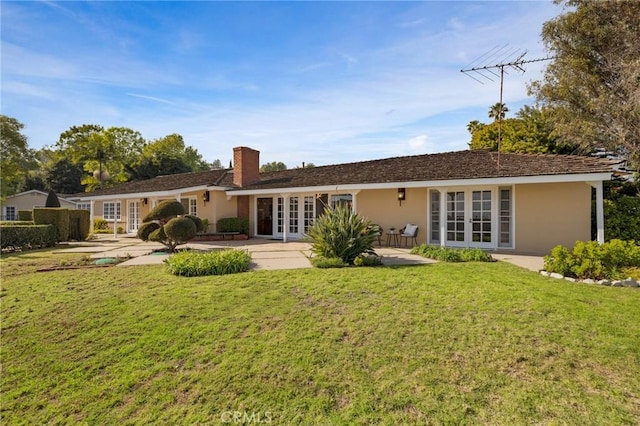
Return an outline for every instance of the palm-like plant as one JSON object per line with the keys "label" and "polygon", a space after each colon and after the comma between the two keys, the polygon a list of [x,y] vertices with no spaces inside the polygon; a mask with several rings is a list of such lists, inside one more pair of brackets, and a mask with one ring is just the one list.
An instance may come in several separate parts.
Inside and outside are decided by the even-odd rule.
{"label": "palm-like plant", "polygon": [[366,219],[353,212],[349,206],[339,204],[334,207],[327,206],[323,214],[314,221],[307,234],[312,243],[312,250],[316,255],[328,258],[339,258],[348,264],[353,265],[356,258],[362,254],[374,254],[373,245],[379,235],[379,228]]}
{"label": "palm-like plant", "polygon": [[489,112],[489,118],[493,118],[495,122],[496,121],[504,119],[506,114],[509,110],[504,103],[502,103],[498,102],[490,107]]}

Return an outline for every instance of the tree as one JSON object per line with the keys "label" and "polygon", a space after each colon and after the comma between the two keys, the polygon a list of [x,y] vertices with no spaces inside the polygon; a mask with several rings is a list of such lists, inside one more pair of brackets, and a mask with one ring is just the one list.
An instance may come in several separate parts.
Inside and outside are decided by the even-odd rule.
{"label": "tree", "polygon": [[180,173],[209,170],[210,168],[196,149],[186,146],[182,137],[177,134],[172,134],[161,138],[157,139],[145,145],[141,155],[134,161],[126,167],[128,175],[131,180],[140,180],[147,179],[162,175],[168,175]]}
{"label": "tree", "polygon": [[3,115],[0,115],[0,196],[3,200],[6,195],[10,195],[16,192],[29,171],[37,167],[37,163],[34,151],[29,148],[27,137],[21,133],[24,125],[14,118]]}
{"label": "tree", "polygon": [[51,189],[61,194],[72,194],[84,192],[85,188],[81,183],[84,175],[85,174],[83,168],[80,164],[75,164],[67,158],[63,158],[52,165],[46,174],[46,181]]}
{"label": "tree", "polygon": [[[140,156],[146,142],[138,132],[124,127],[112,127],[105,130],[101,125],[83,125],[81,126],[73,126],[61,134],[59,139],[54,145],[58,152],[59,158],[67,158],[74,164],[80,164],[86,173],[80,183],[86,185],[86,190],[92,190],[101,184],[106,186],[123,182],[128,178],[125,165],[131,163]],[[93,173],[97,170],[109,171],[110,181],[101,183]]]}
{"label": "tree", "polygon": [[555,132],[561,140],[576,143],[587,153],[601,147],[626,154],[632,167],[640,166],[640,30],[640,1],[627,1],[554,0],[565,5],[564,13],[544,24],[542,32],[543,40],[553,59],[546,69],[543,79],[532,84],[529,89],[539,102],[552,109],[555,120]]}
{"label": "tree", "polygon": [[18,190],[20,192],[24,192],[32,190],[46,191],[48,190],[47,185],[44,179],[38,174],[30,173],[24,177],[23,181]]}
{"label": "tree", "polygon": [[500,103],[498,102],[490,107],[488,115],[489,115],[489,118],[493,118],[495,122],[496,121],[502,120],[505,118],[506,114],[509,110],[504,103]]}
{"label": "tree", "polygon": [[260,172],[270,172],[287,170],[287,167],[285,163],[279,162],[273,161],[275,162],[270,162],[262,165],[260,168]]}
{"label": "tree", "polygon": [[500,148],[500,152],[529,153],[570,153],[575,150],[575,146],[560,143],[553,133],[554,129],[552,121],[547,110],[529,106],[524,106],[516,115],[516,117],[503,120],[501,124],[497,122],[488,124],[480,123],[474,125],[475,129],[472,133],[471,141],[469,145],[470,149],[489,149],[497,151],[498,147],[498,127],[501,125],[501,132],[502,136]]}
{"label": "tree", "polygon": [[221,160],[219,159],[215,159],[211,164],[210,168],[212,169],[210,170],[220,170],[224,168],[222,165]]}
{"label": "tree", "polygon": [[486,125],[477,120],[473,120],[468,123],[467,128],[468,131],[472,136],[474,132],[482,128],[482,127]]}

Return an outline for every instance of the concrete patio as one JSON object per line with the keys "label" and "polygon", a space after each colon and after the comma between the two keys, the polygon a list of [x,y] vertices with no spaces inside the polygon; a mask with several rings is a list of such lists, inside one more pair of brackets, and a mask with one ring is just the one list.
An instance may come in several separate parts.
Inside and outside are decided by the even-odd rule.
{"label": "concrete patio", "polygon": [[[235,241],[193,242],[182,246],[197,250],[212,250],[230,248],[246,250],[251,253],[253,270],[269,270],[310,268],[311,244],[304,242],[293,241],[285,243],[281,241],[254,238],[249,240]],[[71,248],[60,248],[57,252],[72,253],[87,253],[92,259],[126,257],[131,257],[127,261],[120,263],[118,267],[142,265],[162,264],[169,255],[154,251],[164,248],[163,244],[151,242],[144,242],[134,237],[128,236],[99,235],[96,239],[73,244]],[[415,265],[435,263],[435,261],[411,254],[409,248],[383,247],[374,247],[377,254],[382,256],[383,265]],[[543,269],[543,258],[538,256],[517,255],[509,253],[491,253],[496,260],[508,262],[536,272]]]}

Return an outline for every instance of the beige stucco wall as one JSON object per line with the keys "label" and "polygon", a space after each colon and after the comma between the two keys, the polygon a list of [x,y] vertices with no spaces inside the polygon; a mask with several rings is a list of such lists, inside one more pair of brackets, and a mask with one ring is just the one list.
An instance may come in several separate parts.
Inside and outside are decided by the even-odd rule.
{"label": "beige stucco wall", "polygon": [[552,247],[561,244],[571,248],[577,240],[591,240],[591,187],[585,183],[555,183],[553,184],[524,184],[515,186],[515,231],[516,251],[525,253],[548,254]]}
{"label": "beige stucco wall", "polygon": [[[46,203],[47,194],[32,192],[20,194],[15,196],[6,198],[1,207],[9,206],[13,206],[16,208],[16,212],[22,210],[30,211],[35,207],[44,207]],[[69,202],[59,197],[60,204],[62,208],[76,209],[75,203]]]}
{"label": "beige stucco wall", "polygon": [[427,235],[427,200],[428,192],[426,188],[406,188],[406,199],[400,204],[397,198],[397,189],[373,190],[362,190],[356,196],[356,209],[359,214],[369,219],[383,228],[385,236],[390,227],[395,227],[397,231],[410,222],[419,226],[417,237],[418,243],[425,243]]}
{"label": "beige stucco wall", "polygon": [[215,208],[212,216],[213,220],[210,218],[211,225],[209,228],[209,232],[216,232],[216,224],[218,220],[222,218],[235,217],[237,216],[237,197],[231,197],[230,201],[227,198],[226,192],[222,191],[211,191],[210,196]]}

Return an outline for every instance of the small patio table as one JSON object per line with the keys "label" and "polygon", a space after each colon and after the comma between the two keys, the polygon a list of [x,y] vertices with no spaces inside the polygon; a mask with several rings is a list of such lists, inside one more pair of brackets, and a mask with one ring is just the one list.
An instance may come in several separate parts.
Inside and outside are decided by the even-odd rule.
{"label": "small patio table", "polygon": [[392,239],[393,241],[393,245],[394,247],[398,247],[400,246],[400,242],[399,238],[400,232],[395,230],[391,230],[387,232],[387,246],[390,247],[391,245]]}

